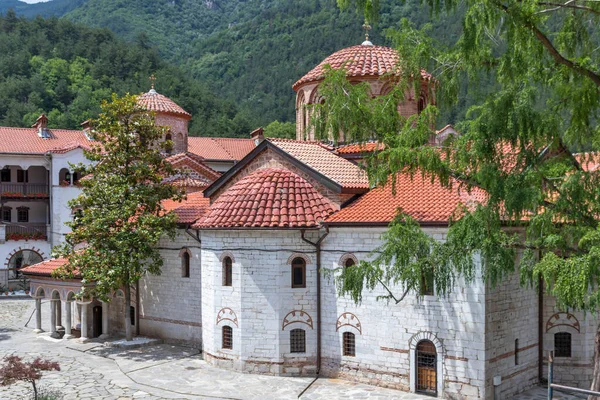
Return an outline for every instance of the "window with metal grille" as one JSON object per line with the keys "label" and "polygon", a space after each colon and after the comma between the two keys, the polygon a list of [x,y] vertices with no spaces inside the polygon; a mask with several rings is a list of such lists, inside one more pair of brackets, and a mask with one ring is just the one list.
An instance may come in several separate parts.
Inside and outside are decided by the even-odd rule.
{"label": "window with metal grille", "polygon": [[189,254],[186,250],[182,255],[182,277],[190,278],[190,256]]}
{"label": "window with metal grille", "polygon": [[29,208],[23,207],[19,207],[17,210],[17,221],[20,222],[29,222]]}
{"label": "window with metal grille", "polygon": [[222,271],[223,279],[223,286],[232,286],[232,259],[229,257],[225,257],[223,261],[223,273]]}
{"label": "window with metal grille", "polygon": [[349,332],[344,332],[343,337],[343,352],[344,356],[355,356],[355,336],[353,333]]}
{"label": "window with metal grille", "polygon": [[554,334],[554,357],[571,357],[572,339],[571,334],[567,332],[560,332]]}
{"label": "window with metal grille", "polygon": [[5,207],[3,208],[2,209],[2,216],[1,214],[2,221],[7,222],[11,222],[11,208],[9,207]]}
{"label": "window with metal grille", "polygon": [[290,331],[290,353],[305,353],[306,349],[306,344],[305,331],[302,329],[294,329]]}
{"label": "window with metal grille", "polygon": [[222,331],[222,348],[225,349],[232,349],[233,340],[232,329],[231,327],[227,326],[223,326]]}
{"label": "window with metal grille", "polygon": [[417,345],[415,354],[416,358],[416,391],[419,392],[431,395],[437,395],[437,352],[434,344],[428,340],[422,340]]}
{"label": "window with metal grille", "polygon": [[306,264],[304,258],[298,257],[293,259],[292,264],[292,288],[306,288]]}

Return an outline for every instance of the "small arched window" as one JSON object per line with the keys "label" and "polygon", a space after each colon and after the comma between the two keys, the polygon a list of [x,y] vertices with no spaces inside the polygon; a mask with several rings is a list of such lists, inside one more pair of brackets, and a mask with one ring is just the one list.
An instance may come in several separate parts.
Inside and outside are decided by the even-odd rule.
{"label": "small arched window", "polygon": [[305,260],[301,257],[297,257],[293,259],[291,266],[292,284],[292,288],[306,288],[306,264]]}
{"label": "small arched window", "polygon": [[554,357],[571,357],[572,337],[570,333],[566,332],[559,332],[554,334]]}
{"label": "small arched window", "polygon": [[226,257],[223,259],[222,272],[222,282],[223,286],[232,286],[232,260],[230,257]]}
{"label": "small arched window", "polygon": [[[168,154],[172,154],[173,150],[173,143],[169,144],[171,145],[167,145],[166,149],[166,153]],[[170,141],[172,142],[172,137],[171,133],[167,133],[165,136],[165,142]]]}
{"label": "small arched window", "polygon": [[306,344],[305,331],[302,329],[294,329],[290,331],[290,353],[306,353]]}
{"label": "small arched window", "polygon": [[181,258],[182,258],[182,277],[189,278],[190,276],[190,255],[188,251],[184,251]]}
{"label": "small arched window", "polygon": [[355,355],[355,336],[353,333],[349,332],[344,332],[343,335],[343,355],[346,356],[350,356],[354,357]]}
{"label": "small arched window", "polygon": [[232,349],[233,341],[232,328],[229,326],[223,326],[222,331],[222,348],[225,349]]}
{"label": "small arched window", "polygon": [[346,268],[351,267],[355,265],[357,265],[356,264],[354,260],[355,259],[349,258],[345,261],[344,266]]}

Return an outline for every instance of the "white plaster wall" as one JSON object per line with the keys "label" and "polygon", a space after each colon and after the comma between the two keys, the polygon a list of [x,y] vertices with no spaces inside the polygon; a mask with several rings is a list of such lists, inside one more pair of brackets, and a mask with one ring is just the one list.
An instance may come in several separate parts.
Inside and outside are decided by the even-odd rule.
{"label": "white plaster wall", "polygon": [[[38,253],[44,259],[48,259],[51,251],[51,247],[47,241],[33,240],[27,240],[14,241],[10,240],[5,242],[0,241],[0,285],[6,286],[8,282],[8,264],[12,256],[20,250],[32,250]],[[11,290],[14,285],[11,284]],[[18,287],[14,288],[18,290]]]}
{"label": "white plaster wall", "polygon": [[[357,305],[349,298],[337,296],[333,279],[324,279],[323,291],[323,372],[328,376],[339,376],[368,383],[391,387],[407,391],[415,391],[415,355],[414,348],[420,339],[427,338],[435,343],[438,353],[438,396],[465,399],[476,399],[485,397],[485,335],[485,290],[480,280],[467,284],[461,280],[457,281],[454,292],[447,298],[426,296],[420,301],[411,293],[401,303],[378,301],[375,297],[387,294],[382,287],[364,291],[362,303]],[[350,253],[360,260],[369,259],[369,254],[381,244],[380,236],[384,229],[378,228],[332,228],[323,245],[323,268],[334,269],[340,267],[340,260],[344,254]],[[354,333],[356,340],[356,357],[342,356],[343,334],[345,330]],[[357,327],[349,325],[338,328],[337,321],[345,313],[352,313],[360,322],[361,332]],[[437,240],[445,240],[446,229],[424,229]],[[397,293],[403,293],[402,288],[392,288]],[[351,321],[341,318],[342,323]]]}
{"label": "white plaster wall", "polygon": [[[159,246],[164,262],[160,276],[149,274],[140,281],[140,334],[176,341],[187,342],[200,346],[202,341],[202,310],[201,301],[202,297],[201,276],[202,272],[201,263],[200,243],[187,234],[183,229],[179,229],[175,241],[167,238],[160,241]],[[190,265],[190,278],[182,277],[182,265],[180,255],[182,248],[186,248],[191,252]]]}
{"label": "white plaster wall", "polygon": [[[4,153],[0,155],[0,168],[4,168],[4,166],[18,166],[23,169],[27,169],[31,166],[42,166],[48,169],[49,165],[48,159],[44,155],[30,154],[8,154]],[[12,181],[16,182],[16,170],[13,170],[11,175]]]}
{"label": "white plaster wall", "polygon": [[[299,231],[271,230],[238,231],[202,230],[203,330],[205,360],[216,365],[248,372],[275,374],[305,375],[315,373],[316,341],[316,269],[314,248],[301,240]],[[307,258],[306,275],[306,288],[291,288],[291,258],[297,255]],[[290,353],[289,331],[295,328],[305,329],[306,335],[306,353]],[[227,255],[233,258],[233,285],[229,287],[222,286],[222,258]],[[233,350],[222,349],[221,334],[223,324],[233,327]],[[283,321],[287,314],[295,310],[307,320],[310,316],[312,325],[297,321],[283,327]]]}

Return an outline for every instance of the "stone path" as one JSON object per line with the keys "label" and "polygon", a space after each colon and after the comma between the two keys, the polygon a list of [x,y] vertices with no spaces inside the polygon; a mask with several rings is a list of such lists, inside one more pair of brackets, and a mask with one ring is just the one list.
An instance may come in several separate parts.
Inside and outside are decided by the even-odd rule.
{"label": "stone path", "polygon": [[[125,349],[104,347],[99,343],[80,344],[72,340],[57,340],[44,335],[36,335],[32,332],[34,301],[25,299],[1,299],[0,304],[0,359],[8,354],[16,354],[25,358],[44,357],[60,362],[61,372],[45,373],[40,383],[44,389],[61,393],[64,399],[238,399],[258,400],[295,399],[302,393],[301,399],[374,399],[423,400],[429,397],[340,380],[320,378],[313,383],[313,378],[278,377],[244,374],[214,368],[203,361],[197,349],[166,344],[135,349]],[[31,389],[29,385],[18,384],[3,389],[0,398],[8,400],[30,399]],[[515,400],[543,400],[547,398],[544,388],[536,388],[515,398]],[[44,303],[43,317],[49,318],[49,305]],[[577,398],[558,395],[555,399],[572,400]],[[49,320],[43,320],[43,326],[49,326]]]}

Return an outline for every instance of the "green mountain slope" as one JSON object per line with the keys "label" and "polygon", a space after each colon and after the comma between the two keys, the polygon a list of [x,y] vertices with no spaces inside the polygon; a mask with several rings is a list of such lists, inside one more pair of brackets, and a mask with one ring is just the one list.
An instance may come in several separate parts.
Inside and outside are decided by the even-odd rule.
{"label": "green mountain slope", "polygon": [[61,16],[74,9],[88,0],[54,0],[46,2],[31,4],[16,0],[0,0],[0,13],[5,14],[10,9],[14,10],[19,15],[31,18],[39,15],[44,17],[57,16]]}
{"label": "green mountain slope", "polygon": [[29,126],[42,113],[47,113],[51,127],[78,128],[81,122],[97,114],[101,100],[110,98],[111,93],[140,93],[149,89],[149,77],[153,72],[158,77],[157,90],[170,97],[195,116],[189,128],[192,134],[228,136],[245,136],[253,127],[250,120],[240,113],[235,103],[222,100],[198,81],[189,78],[182,70],[163,61],[156,50],[139,41],[132,44],[119,39],[110,31],[77,25],[67,20],[53,18],[28,20],[10,13],[0,17],[0,73],[0,125],[11,126]]}

